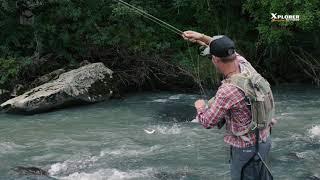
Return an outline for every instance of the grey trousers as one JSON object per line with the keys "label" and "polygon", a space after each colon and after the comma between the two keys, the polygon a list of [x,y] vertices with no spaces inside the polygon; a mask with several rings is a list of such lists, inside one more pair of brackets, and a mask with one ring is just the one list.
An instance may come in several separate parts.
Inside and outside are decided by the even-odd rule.
{"label": "grey trousers", "polygon": [[[234,180],[241,180],[241,174],[242,169],[244,166],[254,154],[255,152],[255,146],[251,146],[253,147],[241,148],[231,147],[230,150],[231,157],[230,161],[231,165],[231,179]],[[253,161],[249,164],[243,169],[243,178],[242,180],[269,180],[270,178],[269,174],[266,168],[261,161],[255,161],[260,159],[256,156],[254,161]],[[268,154],[271,148],[271,138],[269,137],[266,142],[263,142],[259,143],[259,152],[264,161],[266,162],[268,158]]]}

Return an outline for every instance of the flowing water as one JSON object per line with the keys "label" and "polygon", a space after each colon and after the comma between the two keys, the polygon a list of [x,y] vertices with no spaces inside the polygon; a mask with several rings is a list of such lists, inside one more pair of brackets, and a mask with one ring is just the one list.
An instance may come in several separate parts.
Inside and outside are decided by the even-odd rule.
{"label": "flowing water", "polygon": [[[58,179],[77,180],[86,179],[90,180],[101,179],[115,180],[120,179],[154,180],[161,179],[193,179],[229,179],[229,147],[223,143],[223,130],[214,129],[208,130],[203,128],[199,124],[188,122],[192,120],[195,112],[192,105],[199,95],[162,92],[160,93],[145,93],[130,95],[124,100],[113,100],[92,105],[66,109],[53,112],[29,116],[11,115],[0,113],[0,179]],[[311,179],[320,176],[320,89],[312,87],[292,86],[273,88],[277,107],[276,116],[279,122],[273,129],[272,135],[273,145],[272,152],[270,156],[272,171],[275,179]],[[50,177],[22,176],[12,169],[17,166],[34,166],[39,167],[49,172]],[[154,134],[149,134],[146,130],[150,131],[155,130]]]}

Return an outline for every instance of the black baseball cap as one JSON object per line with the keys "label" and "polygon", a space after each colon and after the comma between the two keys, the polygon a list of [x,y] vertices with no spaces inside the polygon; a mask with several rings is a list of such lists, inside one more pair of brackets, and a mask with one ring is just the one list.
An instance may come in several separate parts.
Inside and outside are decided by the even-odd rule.
{"label": "black baseball cap", "polygon": [[235,53],[235,45],[233,41],[228,37],[224,35],[220,35],[216,36],[213,36],[213,40],[211,42],[209,46],[210,50],[210,54],[215,56],[218,57],[222,58],[227,57]]}

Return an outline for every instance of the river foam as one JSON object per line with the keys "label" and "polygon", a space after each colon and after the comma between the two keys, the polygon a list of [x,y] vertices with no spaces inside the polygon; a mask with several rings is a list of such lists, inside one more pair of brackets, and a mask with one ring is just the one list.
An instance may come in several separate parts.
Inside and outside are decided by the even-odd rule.
{"label": "river foam", "polygon": [[173,102],[177,100],[193,100],[197,98],[196,95],[180,94],[174,94],[176,95],[172,95],[168,97],[163,98],[165,97],[163,97],[158,99],[154,99],[153,102],[157,102],[164,103],[171,101],[169,102]]}
{"label": "river foam", "polygon": [[310,130],[309,128],[309,133],[311,138],[320,138],[320,125],[315,125],[317,126],[313,126]]}
{"label": "river foam", "polygon": [[[71,159],[66,160],[62,162],[55,163],[51,165],[48,171],[50,175],[54,177],[57,176],[65,176],[64,179],[105,179],[105,177],[111,177],[107,179],[117,179],[116,177],[123,177],[124,179],[128,176],[129,177],[134,176],[138,176],[136,172],[122,172],[115,169],[106,169],[91,173],[86,173],[82,171],[96,165],[96,162],[103,158],[110,155],[118,158],[120,154],[122,158],[123,156],[130,157],[140,156],[153,154],[161,149],[162,146],[155,145],[150,147],[132,147],[128,146],[128,147],[123,146],[122,148],[114,149],[105,149],[101,151],[99,155],[95,156],[85,156],[75,157]],[[138,172],[139,176],[142,175]]]}
{"label": "river foam", "polygon": [[154,126],[149,128],[149,129],[153,129],[155,130],[155,134],[156,133],[167,135],[172,135],[181,134],[182,130],[180,126],[178,124],[174,124],[170,127],[161,125]]}
{"label": "river foam", "polygon": [[111,155],[116,156],[120,155],[122,156],[131,157],[145,155],[154,154],[154,153],[162,148],[163,147],[159,145],[155,145],[147,148],[139,147],[141,148],[133,147],[124,147],[124,146],[120,148],[116,149],[104,149],[104,150],[100,152],[100,157],[103,157],[107,155]]}
{"label": "river foam", "polygon": [[68,180],[117,180],[134,179],[132,178],[138,179],[151,177],[153,172],[152,168],[148,168],[150,169],[139,170],[125,171],[121,171],[117,169],[101,169],[95,172],[90,172],[92,173],[86,172],[76,172],[69,175],[68,176],[59,178],[59,179]]}
{"label": "river foam", "polygon": [[48,171],[51,176],[57,175],[60,174],[67,174],[71,172],[75,172],[79,170],[87,168],[93,165],[99,158],[96,156],[91,156],[89,157],[81,157],[80,159],[76,160],[72,160],[70,159],[65,161],[61,163],[60,162],[58,163],[53,164]]}
{"label": "river foam", "polygon": [[171,100],[177,100],[183,97],[183,94],[176,94],[178,95],[173,95],[168,98]]}
{"label": "river foam", "polygon": [[151,102],[165,103],[168,102],[168,99],[156,99]]}

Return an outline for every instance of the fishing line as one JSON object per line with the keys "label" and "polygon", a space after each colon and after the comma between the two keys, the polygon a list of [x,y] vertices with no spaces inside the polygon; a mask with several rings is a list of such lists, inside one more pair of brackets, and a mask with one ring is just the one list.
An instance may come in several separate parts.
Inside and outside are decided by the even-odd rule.
{"label": "fishing line", "polygon": [[197,74],[196,73],[196,78],[195,78],[197,82],[196,82],[198,85],[200,90],[201,96],[203,96],[204,99],[208,98],[208,97],[205,91],[202,86],[200,75],[199,64],[199,54],[197,57],[197,66],[196,68],[194,64],[195,62],[190,49],[191,49],[189,43],[190,42],[187,42],[188,48],[188,52],[192,62],[192,67],[193,65],[194,70]]}
{"label": "fishing line", "polygon": [[171,25],[148,13],[130,4],[121,0],[114,0],[125,6],[129,8],[138,14],[139,14],[146,18],[163,27],[171,31],[176,34],[181,35],[183,34],[183,31]]}

